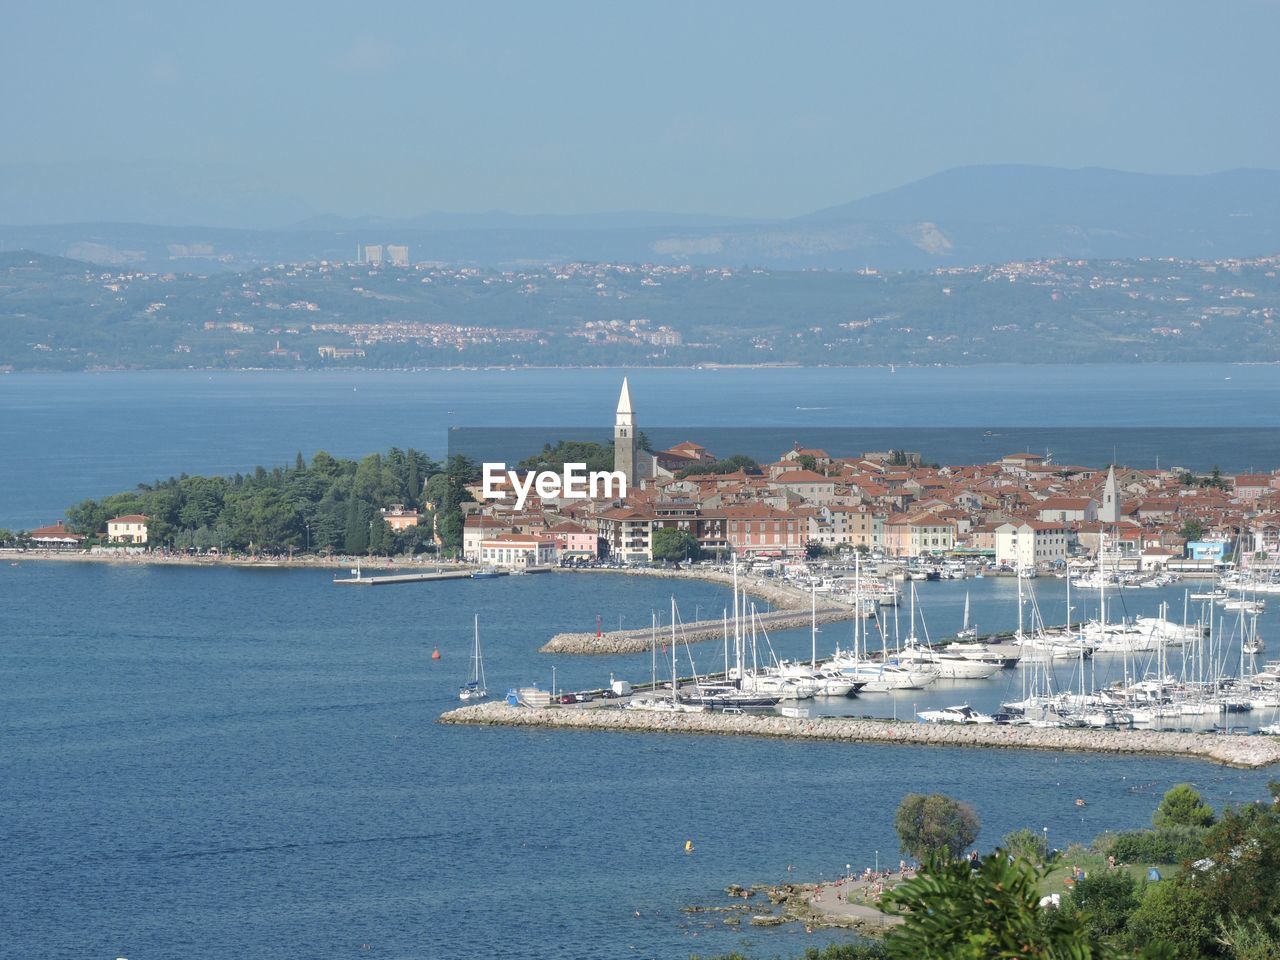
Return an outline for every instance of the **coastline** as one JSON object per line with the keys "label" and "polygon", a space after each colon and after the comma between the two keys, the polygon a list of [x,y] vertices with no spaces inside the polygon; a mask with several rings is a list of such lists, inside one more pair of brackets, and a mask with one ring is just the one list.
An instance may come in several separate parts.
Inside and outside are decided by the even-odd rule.
{"label": "coastline", "polygon": [[0,548],[0,561],[12,564],[47,562],[67,562],[170,566],[270,568],[317,569],[349,569],[358,563],[363,570],[418,570],[438,567],[453,570],[472,569],[472,565],[438,560],[423,562],[393,558],[320,557],[316,556],[285,558],[256,557],[248,555],[230,555],[222,557],[171,555],[153,553],[131,554],[92,554],[81,551],[43,551]]}
{"label": "coastline", "polygon": [[568,729],[585,731],[747,736],[774,739],[909,746],[1017,749],[1121,755],[1170,756],[1197,759],[1244,769],[1259,769],[1280,762],[1280,738],[1261,736],[1223,736],[1136,730],[1114,731],[971,725],[946,725],[831,717],[807,719],[751,714],[697,713],[661,714],[607,708],[581,709],[515,707],[499,701],[447,710],[437,721],[446,724]]}

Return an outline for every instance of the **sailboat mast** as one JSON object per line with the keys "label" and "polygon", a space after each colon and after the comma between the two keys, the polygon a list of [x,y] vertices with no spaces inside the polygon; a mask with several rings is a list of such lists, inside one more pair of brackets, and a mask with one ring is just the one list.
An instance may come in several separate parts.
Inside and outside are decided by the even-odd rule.
{"label": "sailboat mast", "polygon": [[811,584],[811,669],[816,669],[816,639],[817,635],[816,612],[816,582]]}
{"label": "sailboat mast", "polygon": [[657,624],[656,615],[656,611],[651,611],[651,690],[656,694],[656,628]]}
{"label": "sailboat mast", "polygon": [[676,631],[675,627],[676,607],[675,596],[671,596],[671,633],[672,671],[672,702],[674,707],[677,700],[678,682],[676,648]]}

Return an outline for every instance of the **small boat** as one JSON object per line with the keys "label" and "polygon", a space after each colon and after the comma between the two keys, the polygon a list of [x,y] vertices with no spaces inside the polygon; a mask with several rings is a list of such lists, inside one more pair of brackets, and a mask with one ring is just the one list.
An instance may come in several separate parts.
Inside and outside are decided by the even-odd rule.
{"label": "small boat", "polygon": [[459,700],[466,702],[487,698],[488,694],[486,688],[478,627],[478,614],[476,614],[474,624],[474,641],[471,679],[459,689]]}
{"label": "small boat", "polygon": [[501,573],[491,568],[474,571],[469,577],[474,580],[481,580],[494,579],[499,577]]}

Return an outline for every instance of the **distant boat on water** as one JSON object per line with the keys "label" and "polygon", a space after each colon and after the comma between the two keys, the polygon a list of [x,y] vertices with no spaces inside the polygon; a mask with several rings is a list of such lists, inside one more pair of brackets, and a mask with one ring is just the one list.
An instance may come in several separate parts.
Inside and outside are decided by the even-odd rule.
{"label": "distant boat on water", "polygon": [[471,674],[469,681],[459,689],[459,699],[464,702],[483,699],[488,696],[486,686],[478,626],[478,613],[474,620],[474,639]]}

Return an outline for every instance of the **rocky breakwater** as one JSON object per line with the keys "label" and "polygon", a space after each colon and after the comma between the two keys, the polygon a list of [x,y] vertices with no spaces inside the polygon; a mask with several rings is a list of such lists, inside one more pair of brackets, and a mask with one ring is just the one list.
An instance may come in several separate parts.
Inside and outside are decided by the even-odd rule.
{"label": "rocky breakwater", "polygon": [[1120,731],[1039,728],[1001,725],[944,725],[829,717],[805,719],[769,715],[706,713],[668,714],[610,708],[526,708],[494,702],[451,710],[440,717],[442,723],[576,729],[598,731],[732,735],[788,739],[951,747],[974,747],[1190,757],[1242,768],[1260,768],[1280,761],[1280,739],[1262,736],[1227,736],[1134,730]]}
{"label": "rocky breakwater", "polygon": [[[757,615],[758,624],[767,630],[786,630],[810,626],[810,595],[800,589],[784,583],[740,576],[737,584],[753,598],[765,601],[775,609]],[[637,629],[604,631],[599,635],[593,632],[568,632],[555,635],[539,649],[542,653],[582,654],[625,654],[649,651],[652,635],[651,627]],[[564,571],[575,573],[626,575],[671,579],[700,579],[732,587],[733,579],[731,573],[695,567],[687,570],[670,570],[590,568],[580,571]],[[680,638],[691,643],[722,639],[724,627],[722,619],[706,619],[684,624],[680,630]],[[817,611],[817,622],[821,624],[852,619],[853,607],[822,602]]]}

